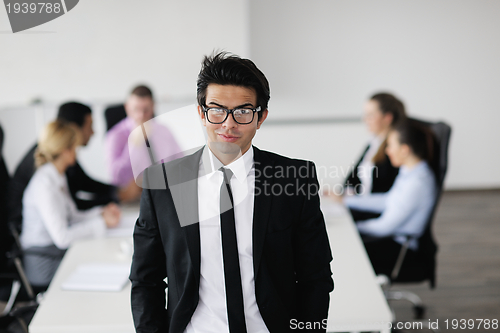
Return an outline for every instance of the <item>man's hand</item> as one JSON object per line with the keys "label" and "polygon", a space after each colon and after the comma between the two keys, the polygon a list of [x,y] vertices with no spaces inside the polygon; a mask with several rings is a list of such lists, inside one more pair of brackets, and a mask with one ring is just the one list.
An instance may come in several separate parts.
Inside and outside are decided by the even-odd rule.
{"label": "man's hand", "polygon": [[137,185],[133,179],[126,187],[120,189],[118,195],[120,201],[125,203],[137,201],[140,197],[142,192],[142,188]]}

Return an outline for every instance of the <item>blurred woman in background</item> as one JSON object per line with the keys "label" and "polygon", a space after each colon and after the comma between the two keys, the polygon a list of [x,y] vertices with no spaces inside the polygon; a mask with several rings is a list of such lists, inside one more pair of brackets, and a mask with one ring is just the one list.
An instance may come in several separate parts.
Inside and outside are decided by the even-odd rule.
{"label": "blurred woman in background", "polygon": [[36,170],[23,195],[23,223],[21,235],[21,244],[24,250],[24,263],[27,277],[34,286],[43,288],[48,286],[66,250],[73,241],[80,238],[104,235],[106,229],[118,225],[120,217],[120,211],[117,205],[112,203],[104,207],[97,207],[84,211],[79,211],[70,195],[65,174],[66,169],[76,162],[76,149],[81,141],[81,133],[75,125],[59,120],[48,124],[41,134],[38,147],[35,153]]}
{"label": "blurred woman in background", "polygon": [[415,256],[419,246],[417,239],[424,233],[428,219],[434,206],[436,195],[436,185],[435,176],[430,166],[433,153],[433,137],[429,131],[414,121],[407,120],[392,128],[388,134],[386,152],[393,166],[401,169],[388,193],[374,193],[362,196],[352,196],[344,198],[344,202],[348,208],[379,214],[381,216],[363,221],[359,221],[356,225],[364,241],[366,249],[376,273],[390,276],[402,245],[411,236],[407,257]]}
{"label": "blurred woman in background", "polygon": [[405,119],[406,115],[405,108],[402,102],[394,96],[387,93],[377,93],[370,98],[365,104],[364,109],[364,121],[369,131],[373,136],[361,157],[344,184],[348,193],[362,195],[372,193],[380,193],[387,192],[391,187],[398,173],[398,168],[391,165],[388,157],[385,152],[387,137],[390,127]]}

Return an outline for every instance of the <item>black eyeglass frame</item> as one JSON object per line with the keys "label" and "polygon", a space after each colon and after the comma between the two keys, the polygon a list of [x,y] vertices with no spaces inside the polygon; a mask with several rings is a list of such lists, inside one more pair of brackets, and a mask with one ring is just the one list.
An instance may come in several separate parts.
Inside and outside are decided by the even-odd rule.
{"label": "black eyeglass frame", "polygon": [[[261,111],[261,107],[259,106],[255,108],[243,108],[227,109],[220,107],[207,107],[203,105],[201,106],[205,114],[206,118],[210,123],[215,124],[221,124],[225,122],[230,114],[232,115],[234,121],[240,125],[244,125],[252,123],[254,119],[255,115],[256,112],[260,112]],[[209,120],[208,113],[209,109],[221,109],[226,111],[226,115],[223,121],[219,122],[213,122]],[[244,123],[237,121],[234,115],[234,111],[237,110],[241,110],[239,109],[251,110],[252,112],[252,117],[251,121]]]}

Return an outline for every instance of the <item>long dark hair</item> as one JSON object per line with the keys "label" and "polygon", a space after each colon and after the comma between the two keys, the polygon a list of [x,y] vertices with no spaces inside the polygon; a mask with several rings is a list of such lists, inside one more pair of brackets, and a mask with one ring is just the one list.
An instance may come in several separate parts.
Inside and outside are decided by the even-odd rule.
{"label": "long dark hair", "polygon": [[[379,92],[370,97],[370,101],[371,100],[378,102],[379,108],[383,115],[390,114],[392,115],[392,119],[391,126],[394,126],[401,122],[406,120],[406,114],[405,107],[402,101],[397,98],[393,95],[389,93],[385,92]],[[383,143],[380,145],[379,149],[372,159],[373,163],[378,164],[383,163],[386,158],[385,149],[387,145],[386,138]]]}
{"label": "long dark hair", "polygon": [[406,118],[406,113],[404,104],[397,98],[393,95],[389,93],[384,92],[380,92],[373,95],[370,99],[378,102],[380,111],[385,115],[387,114],[391,114],[393,118],[391,125],[394,125]]}
{"label": "long dark hair", "polygon": [[432,133],[429,129],[413,119],[408,119],[392,127],[392,130],[399,134],[399,140],[400,144],[405,144],[409,146],[414,154],[423,160],[427,161],[429,165],[432,165],[434,153],[434,137]]}

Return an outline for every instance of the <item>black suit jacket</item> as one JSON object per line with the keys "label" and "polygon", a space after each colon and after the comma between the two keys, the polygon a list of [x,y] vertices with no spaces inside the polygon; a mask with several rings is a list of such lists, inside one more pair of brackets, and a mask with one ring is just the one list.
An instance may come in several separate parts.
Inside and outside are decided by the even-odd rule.
{"label": "black suit jacket", "polygon": [[[389,191],[392,186],[399,171],[399,168],[393,167],[388,156],[385,153],[383,162],[374,164],[376,165],[372,172],[372,184],[371,193],[384,193]],[[370,146],[368,145],[361,156],[356,165],[352,170],[350,174],[344,182],[344,186],[351,186],[355,188],[362,183],[358,176],[358,169]],[[354,209],[350,209],[350,212],[354,221],[361,221],[373,218],[380,217],[379,213],[368,212]]]}
{"label": "black suit jacket", "polygon": [[[330,266],[332,258],[323,216],[319,207],[318,186],[314,163],[291,159],[255,148],[254,153],[256,181],[253,223],[253,255],[256,299],[261,315],[270,332],[291,332],[290,320],[320,322],[328,317],[329,294],[333,289]],[[199,300],[200,262],[200,241],[199,222],[181,227],[179,219],[197,219],[197,178],[202,149],[194,154],[153,168],[161,168],[164,175],[168,180],[167,189],[143,190],[140,212],[134,231],[134,254],[130,278],[132,282],[132,311],[137,332],[161,332],[182,333],[192,317]],[[171,191],[173,178],[178,183],[186,183],[182,190]],[[165,278],[168,277],[168,306],[165,310]],[[273,187],[276,194],[280,188],[288,191],[279,195],[271,195]]]}
{"label": "black suit jacket", "polygon": [[[389,156],[384,155],[384,160],[380,163],[376,163],[373,170],[372,179],[372,188],[371,193],[384,193],[390,190],[399,171],[399,169],[392,166]],[[368,145],[348,177],[347,178],[344,183],[344,186],[355,186],[362,183],[358,176],[358,169],[370,146]]]}
{"label": "black suit jacket", "polygon": [[3,267],[7,260],[5,253],[10,249],[13,242],[8,226],[8,220],[7,220],[9,208],[7,204],[8,190],[8,186],[10,181],[10,177],[3,157],[3,147],[4,135],[2,127],[0,125],[0,268],[3,272]]}
{"label": "black suit jacket", "polygon": [[[116,187],[99,182],[89,177],[77,162],[73,166],[69,167],[66,172],[70,193],[79,210],[85,210],[100,205],[104,205],[114,201],[117,202],[116,195]],[[18,166],[10,183],[9,190],[9,205],[10,209],[9,216],[9,221],[14,221],[20,227],[22,220],[22,199],[24,191],[33,175],[35,171],[35,167],[34,154],[38,144],[35,144],[24,157]],[[82,191],[90,193],[92,197],[88,200],[84,200],[77,197],[78,191]]]}
{"label": "black suit jacket", "polygon": [[[372,186],[371,193],[384,193],[388,191],[392,186],[397,175],[400,169],[393,167],[388,156],[384,154],[384,160],[380,163],[376,163],[372,175]],[[369,148],[368,145],[365,150],[355,166],[345,181],[344,186],[351,186],[355,187],[356,185],[361,184],[361,182],[358,176],[358,169],[361,163]]]}

